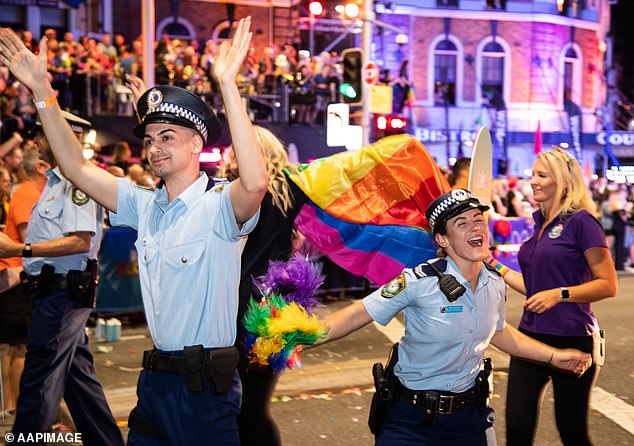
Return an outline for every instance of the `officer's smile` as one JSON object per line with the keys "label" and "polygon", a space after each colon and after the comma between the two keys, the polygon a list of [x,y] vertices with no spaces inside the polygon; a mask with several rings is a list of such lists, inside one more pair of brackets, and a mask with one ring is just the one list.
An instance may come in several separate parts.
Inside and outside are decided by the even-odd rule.
{"label": "officer's smile", "polygon": [[165,155],[155,155],[150,158],[150,163],[155,166],[161,165],[163,163],[169,160],[170,158],[169,156]]}
{"label": "officer's smile", "polygon": [[483,245],[484,237],[482,236],[476,236],[469,239],[468,240],[468,244],[473,247],[480,247]]}

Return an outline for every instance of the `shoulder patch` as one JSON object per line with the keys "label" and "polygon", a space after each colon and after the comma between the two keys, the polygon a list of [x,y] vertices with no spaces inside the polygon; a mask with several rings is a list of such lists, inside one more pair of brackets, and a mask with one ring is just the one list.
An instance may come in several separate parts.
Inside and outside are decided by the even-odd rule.
{"label": "shoulder patch", "polygon": [[89,202],[89,196],[79,189],[77,187],[73,186],[72,193],[72,199],[73,203],[79,206],[82,206]]}
{"label": "shoulder patch", "polygon": [[430,263],[433,263],[434,267],[444,274],[447,268],[447,260],[442,258],[435,260],[423,263],[417,266],[412,270],[416,278],[420,279],[426,277],[435,277],[437,276],[434,270],[430,265]]}
{"label": "shoulder patch", "polygon": [[487,263],[488,262],[483,262],[484,266],[490,271],[496,274],[497,276],[502,277],[501,273],[494,267]]}
{"label": "shoulder patch", "polygon": [[406,287],[405,282],[405,278],[403,272],[401,274],[384,285],[381,292],[381,296],[387,299],[392,298],[399,294]]}

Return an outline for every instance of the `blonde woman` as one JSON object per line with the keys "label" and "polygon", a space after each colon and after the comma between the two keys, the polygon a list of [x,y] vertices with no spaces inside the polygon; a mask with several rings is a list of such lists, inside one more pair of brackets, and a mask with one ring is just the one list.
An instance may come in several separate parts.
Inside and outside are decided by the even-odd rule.
{"label": "blonde woman", "polygon": [[521,272],[514,272],[493,260],[490,262],[501,271],[507,284],[527,297],[519,327],[520,331],[537,340],[558,348],[574,348],[593,354],[593,365],[580,379],[541,365],[514,358],[510,360],[506,413],[507,427],[507,444],[517,446],[532,445],[544,386],[552,379],[555,399],[555,418],[563,444],[578,446],[591,445],[588,430],[588,414],[590,394],[603,362],[599,326],[590,303],[614,296],[618,290],[616,272],[608,250],[603,229],[595,216],[596,207],[584,182],[581,168],[576,159],[568,152],[557,147],[553,150],[540,153],[533,167],[531,185],[539,209],[534,213],[535,227],[534,234],[522,245],[518,256]]}
{"label": "blonde woman", "polygon": [[[269,178],[268,189],[261,206],[259,222],[255,229],[250,233],[242,256],[241,280],[239,290],[238,330],[236,345],[241,353],[241,360],[238,367],[243,388],[241,412],[238,421],[242,446],[257,445],[280,445],[281,441],[278,429],[270,414],[269,403],[277,381],[277,376],[267,369],[251,369],[242,344],[246,331],[243,324],[243,318],[251,296],[257,297],[260,293],[252,282],[252,277],[265,275],[270,260],[288,260],[292,251],[293,226],[294,220],[302,206],[308,200],[303,193],[284,173],[284,169],[294,170],[295,166],[289,163],[287,154],[281,142],[267,129],[255,126],[256,134],[267,168]],[[232,180],[240,177],[234,153],[230,148],[220,174]]]}

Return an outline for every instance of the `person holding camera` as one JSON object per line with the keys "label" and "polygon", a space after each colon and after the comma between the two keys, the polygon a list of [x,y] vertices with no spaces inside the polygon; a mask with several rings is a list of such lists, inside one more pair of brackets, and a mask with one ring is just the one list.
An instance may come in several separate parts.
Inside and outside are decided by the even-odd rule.
{"label": "person holding camera", "polygon": [[[93,358],[85,331],[85,325],[94,306],[97,278],[97,256],[102,237],[103,209],[69,181],[60,171],[42,126],[38,123],[34,131],[34,140],[40,152],[40,158],[52,167],[46,171],[47,180],[39,200],[33,209],[27,226],[24,243],[12,239],[0,232],[0,257],[22,257],[23,270],[21,283],[32,300],[32,320],[28,335],[24,370],[22,374],[13,430],[14,434],[45,433],[50,431],[63,397],[85,445],[123,445],[123,439],[108,405],[102,388],[96,378]],[[61,112],[78,140],[91,125],[88,121],[66,112]]]}
{"label": "person holding camera", "polygon": [[524,335],[505,323],[505,284],[501,272],[483,262],[489,255],[489,231],[483,212],[487,210],[467,189],[455,189],[440,196],[427,207],[426,216],[439,249],[439,258],[429,260],[414,268],[407,268],[398,276],[362,300],[332,314],[325,319],[329,331],[326,341],[340,338],[372,321],[385,325],[403,309],[405,316],[405,334],[394,352],[386,370],[374,370],[377,387],[370,415],[370,428],[375,435],[377,445],[415,445],[456,446],[493,444],[494,412],[487,404],[490,391],[488,384],[491,367],[485,367],[484,350],[491,344],[508,353],[578,375],[582,375],[590,365],[590,355],[571,349],[562,350],[544,345]]}

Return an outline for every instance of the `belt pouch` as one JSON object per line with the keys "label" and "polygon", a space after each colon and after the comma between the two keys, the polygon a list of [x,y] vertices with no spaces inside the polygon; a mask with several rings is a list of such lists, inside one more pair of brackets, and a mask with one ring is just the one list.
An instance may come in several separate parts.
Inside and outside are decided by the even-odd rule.
{"label": "belt pouch", "polygon": [[423,408],[422,417],[422,422],[424,426],[428,426],[432,425],[434,416],[438,410],[438,395],[434,392],[424,392],[424,397],[422,401],[422,410]]}
{"label": "belt pouch", "polygon": [[235,372],[239,359],[239,351],[234,347],[228,347],[209,351],[209,377],[213,388],[214,394],[219,395],[225,394],[232,388]]}
{"label": "belt pouch", "polygon": [[184,347],[184,354],[183,354],[185,374],[186,384],[187,389],[191,392],[203,392],[203,378],[202,369],[203,365],[202,361],[203,353],[203,349],[202,345],[197,345],[195,346],[188,346]]}
{"label": "belt pouch", "polygon": [[369,427],[374,436],[379,434],[392,399],[392,384],[390,381],[390,376],[386,377],[386,371],[381,363],[375,363],[373,366],[373,374],[375,386],[375,393],[372,397],[368,422]]}
{"label": "belt pouch", "polygon": [[52,265],[46,264],[41,268],[40,276],[37,279],[35,291],[34,295],[37,297],[42,297],[47,295],[53,288],[53,280],[55,272],[55,269]]}
{"label": "belt pouch", "polygon": [[67,278],[67,285],[69,296],[72,300],[81,302],[84,307],[89,308],[94,308],[95,304],[96,291],[98,282],[98,275],[97,262],[93,260],[89,260],[85,271],[79,271],[75,270],[69,271]]}

